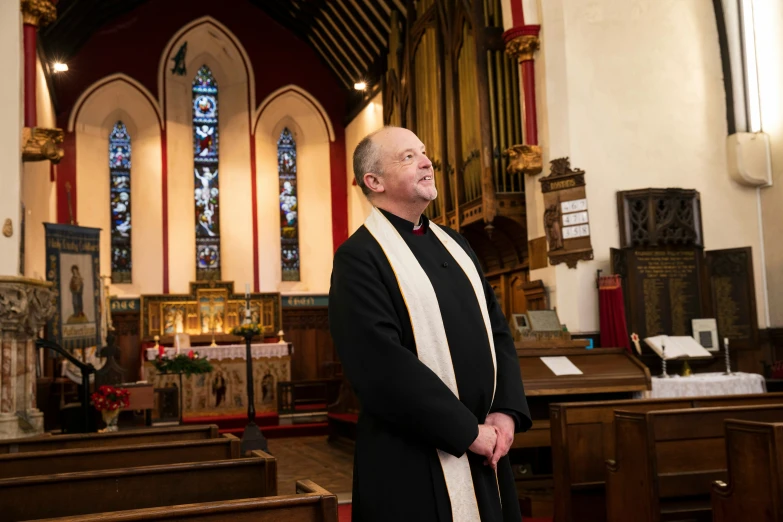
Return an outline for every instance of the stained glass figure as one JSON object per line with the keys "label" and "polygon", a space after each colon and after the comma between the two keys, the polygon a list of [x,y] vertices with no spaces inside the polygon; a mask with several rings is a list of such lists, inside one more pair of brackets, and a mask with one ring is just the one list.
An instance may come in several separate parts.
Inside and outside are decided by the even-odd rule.
{"label": "stained glass figure", "polygon": [[218,87],[210,69],[205,64],[199,70],[194,78],[192,88],[193,111],[194,167],[194,195],[196,214],[196,258],[197,280],[219,280],[221,276],[220,251],[219,191],[218,164]]}
{"label": "stained glass figure", "polygon": [[282,281],[300,281],[300,267],[298,229],[298,205],[296,169],[296,144],[293,136],[288,128],[284,128],[278,141],[278,162],[280,213],[281,227],[281,255]]}
{"label": "stained glass figure", "polygon": [[109,137],[110,200],[111,224],[111,280],[113,284],[132,283],[131,236],[131,201],[130,180],[131,158],[131,142],[126,126],[119,120],[113,128]]}

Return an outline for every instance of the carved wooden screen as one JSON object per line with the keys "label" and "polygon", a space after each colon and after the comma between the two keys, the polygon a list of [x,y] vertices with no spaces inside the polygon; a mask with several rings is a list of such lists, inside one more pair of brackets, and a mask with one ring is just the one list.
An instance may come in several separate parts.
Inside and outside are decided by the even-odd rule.
{"label": "carved wooden screen", "polygon": [[621,247],[703,247],[703,241],[699,194],[696,190],[686,189],[648,189],[617,192]]}

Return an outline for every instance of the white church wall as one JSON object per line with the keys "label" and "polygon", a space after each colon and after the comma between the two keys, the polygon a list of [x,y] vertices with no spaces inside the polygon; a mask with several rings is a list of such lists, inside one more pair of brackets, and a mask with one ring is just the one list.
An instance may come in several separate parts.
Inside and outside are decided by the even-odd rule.
{"label": "white church wall", "polygon": [[[299,293],[324,294],[329,290],[333,253],[330,169],[330,136],[322,114],[309,93],[297,87],[289,86],[282,89],[260,104],[261,110],[256,128],[259,256],[259,278],[261,291],[279,291],[286,294]],[[297,149],[297,175],[300,263],[300,282],[282,281],[280,230],[279,183],[277,157],[277,143],[285,127],[293,133]]]}
{"label": "white church wall", "polygon": [[[43,222],[56,222],[56,184],[52,182],[50,173],[51,163],[47,161],[27,162],[23,164],[22,193],[25,215],[24,250],[24,276],[36,279],[46,279],[45,236]],[[36,69],[36,87],[37,123],[39,127],[52,128],[56,127],[56,120],[50,95],[40,60],[38,59]]]}
{"label": "white church wall", "polygon": [[773,186],[759,190],[762,206],[767,284],[771,327],[783,327],[783,244],[780,240],[783,235],[783,100],[780,95],[783,90],[783,3],[772,0],[754,1],[754,15],[762,130],[769,135],[772,160]]}
{"label": "white church wall", "polygon": [[168,161],[168,200],[169,280],[171,293],[188,293],[190,282],[196,279],[195,223],[192,103],[192,82],[200,67],[205,64],[211,69],[218,86],[219,178],[220,197],[221,275],[223,280],[235,281],[237,291],[244,290],[244,284],[253,280],[252,204],[250,174],[249,122],[252,99],[250,95],[252,72],[245,54],[225,27],[211,20],[204,23],[197,21],[170,42],[169,47],[176,49],[186,40],[188,45],[185,76],[173,75],[166,66],[161,69],[165,77],[165,97]]}
{"label": "white church wall", "polygon": [[[542,51],[539,57],[542,89],[541,134],[545,165],[554,158],[570,155],[572,167],[585,169],[594,261],[580,262],[576,271],[563,265],[543,271],[546,283],[555,288],[552,304],[572,332],[598,331],[598,310],[595,283],[596,268],[609,273],[609,248],[619,246],[616,191],[653,187],[684,187],[700,191],[705,245],[709,249],[749,246],[753,248],[759,320],[762,325],[765,312],[761,279],[762,266],[755,191],[736,185],[727,174],[725,140],[727,133],[725,98],[715,18],[711,0],[684,2],[628,2],[624,0],[604,0],[593,2],[568,2],[564,0],[542,1]],[[536,222],[532,230],[543,236],[540,183],[528,180],[528,207]],[[539,278],[539,271],[532,271],[531,279]]]}
{"label": "white church wall", "polygon": [[117,75],[117,79],[95,89],[84,100],[74,124],[76,135],[76,162],[78,217],[80,226],[100,228],[101,275],[111,275],[110,176],[108,161],[109,136],[116,122],[121,120],[126,126],[131,140],[131,221],[132,283],[111,285],[111,294],[121,296],[134,296],[142,294],[155,294],[163,292],[162,275],[162,235],[161,158],[160,128],[157,114],[149,98],[142,93],[142,87],[128,78]]}
{"label": "white church wall", "polygon": [[23,171],[20,152],[21,148],[21,130],[23,123],[22,31],[21,14],[18,2],[0,2],[0,48],[5,51],[0,57],[0,66],[3,72],[3,80],[0,84],[0,97],[3,101],[4,111],[9,117],[0,128],[0,180],[3,188],[0,192],[0,223],[4,223],[6,219],[10,219],[15,233],[10,238],[0,234],[0,275],[19,275],[20,236],[19,231],[20,227],[21,175]]}
{"label": "white church wall", "polygon": [[369,134],[383,127],[383,110],[382,95],[380,92],[346,127],[345,131],[348,198],[348,231],[350,235],[363,224],[369,214],[372,207],[358,186],[353,184],[354,179],[353,164],[353,152],[360,141]]}

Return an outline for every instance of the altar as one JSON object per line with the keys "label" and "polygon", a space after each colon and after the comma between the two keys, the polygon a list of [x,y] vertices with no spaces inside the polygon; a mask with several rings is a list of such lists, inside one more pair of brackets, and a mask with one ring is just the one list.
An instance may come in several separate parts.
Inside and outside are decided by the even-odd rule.
{"label": "altar", "polygon": [[[211,373],[198,375],[182,376],[182,391],[183,417],[242,414],[247,412],[246,353],[246,345],[232,344],[212,347],[206,346],[191,348],[201,357],[206,357],[214,368]],[[251,345],[251,352],[254,381],[255,408],[257,412],[269,412],[277,410],[277,382],[290,380],[292,343],[259,343]],[[145,354],[144,369],[145,379],[156,388],[180,387],[180,374],[159,374],[152,361],[158,356],[158,348],[148,348]],[[177,354],[175,348],[168,347],[163,349],[170,358]]]}
{"label": "altar", "polygon": [[[277,411],[277,383],[291,379],[291,343],[277,342],[282,328],[280,293],[251,293],[247,286],[244,294],[235,293],[233,281],[196,281],[190,283],[188,294],[141,295],[141,329],[143,342],[157,345],[153,348],[147,348],[144,354],[143,372],[146,380],[156,388],[181,387],[182,417],[246,414],[247,410],[246,349],[241,337],[230,334],[232,329],[247,320],[258,328],[260,334],[251,346],[255,405],[256,413]],[[164,353],[173,357],[177,352],[173,347],[182,336],[187,337],[187,344],[194,347],[183,348],[179,353],[187,354],[191,349],[209,361],[213,367],[213,372],[197,375],[159,374],[153,362],[158,355],[158,343],[163,346]]]}

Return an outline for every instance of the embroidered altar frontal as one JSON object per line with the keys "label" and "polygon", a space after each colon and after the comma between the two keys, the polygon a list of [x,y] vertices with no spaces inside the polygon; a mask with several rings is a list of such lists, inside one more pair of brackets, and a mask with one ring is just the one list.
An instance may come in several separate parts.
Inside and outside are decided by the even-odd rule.
{"label": "embroidered altar frontal", "polygon": [[[214,369],[211,373],[187,376],[182,376],[182,391],[183,417],[218,415],[231,415],[247,413],[247,394],[246,365],[244,355],[228,346],[220,346],[216,348],[202,347],[194,347],[193,350],[208,358]],[[290,380],[291,368],[290,345],[272,345],[266,344],[253,346],[253,367],[255,406],[256,412],[268,412],[277,411],[277,382]],[[180,384],[180,376],[176,374],[159,374],[151,360],[145,360],[144,368],[146,380],[156,388],[173,387],[178,388]],[[226,352],[228,348],[230,358],[223,358],[226,353],[210,354],[210,350]],[[276,350],[266,350],[265,347],[272,347]]]}

